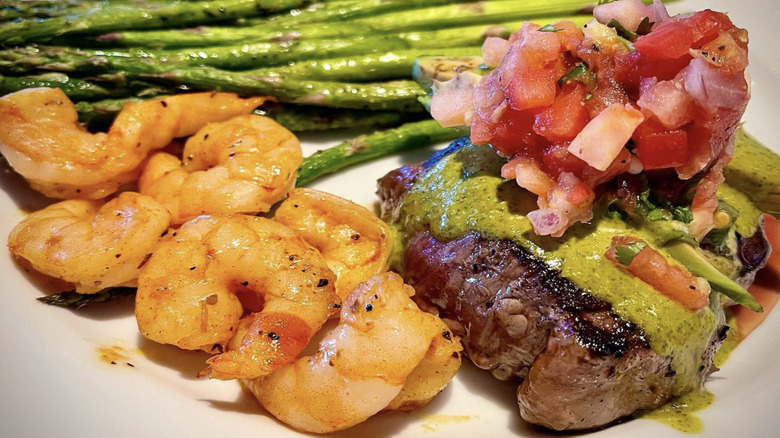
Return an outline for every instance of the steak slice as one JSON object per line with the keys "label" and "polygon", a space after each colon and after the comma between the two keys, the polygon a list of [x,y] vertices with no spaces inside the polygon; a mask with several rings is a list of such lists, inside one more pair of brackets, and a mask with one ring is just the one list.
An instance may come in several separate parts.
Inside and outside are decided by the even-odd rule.
{"label": "steak slice", "polygon": [[[650,347],[642,330],[611,312],[610,305],[587,294],[518,247],[507,241],[482,239],[475,233],[447,242],[440,242],[425,231],[411,237],[406,251],[405,278],[417,291],[415,296],[420,307],[441,316],[463,340],[466,354],[478,367],[488,370],[498,379],[525,378],[517,393],[521,416],[531,423],[558,430],[595,428],[604,425],[641,409],[653,409],[670,399],[675,379],[670,357],[659,356]],[[713,370],[710,366],[700,373],[701,380]]]}
{"label": "steak slice", "polygon": [[[423,229],[407,236],[403,265],[398,267],[416,291],[415,299],[422,308],[443,318],[454,332],[462,337],[467,355],[478,367],[488,370],[498,379],[522,378],[517,394],[521,416],[528,422],[557,430],[575,430],[601,427],[641,409],[654,409],[670,399],[676,376],[672,366],[672,357],[660,355],[652,350],[643,330],[612,312],[609,303],[596,299],[519,246],[509,241],[483,238],[475,231],[449,241],[441,241]],[[418,177],[436,161],[432,159],[427,162],[394,170],[379,181],[379,193],[385,220],[396,223],[404,196]],[[713,331],[696,375],[687,378],[701,382],[715,370],[711,360],[729,328],[721,324]],[[761,253],[761,239],[745,239],[753,248],[752,253]],[[755,256],[755,267],[764,262]]]}

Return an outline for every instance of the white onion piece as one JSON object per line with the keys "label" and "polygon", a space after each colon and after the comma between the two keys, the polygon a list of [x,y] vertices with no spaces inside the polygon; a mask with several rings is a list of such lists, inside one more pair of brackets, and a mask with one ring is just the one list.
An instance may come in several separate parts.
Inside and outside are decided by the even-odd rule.
{"label": "white onion piece", "polygon": [[654,0],[652,4],[648,6],[651,13],[649,17],[651,22],[656,23],[663,21],[669,18],[670,16],[666,7],[661,0]]}
{"label": "white onion piece", "polygon": [[627,104],[615,103],[606,108],[589,122],[576,136],[568,148],[570,152],[587,163],[592,167],[604,172],[614,160],[628,141],[636,128],[644,119],[642,112]]}
{"label": "white onion piece", "polygon": [[651,8],[638,0],[623,0],[604,4],[596,6],[593,11],[594,17],[601,23],[606,25],[613,19],[620,23],[623,27],[630,31],[635,32],[643,19],[651,16]]}
{"label": "white onion piece", "polygon": [[656,116],[661,123],[668,129],[675,129],[690,121],[692,117],[692,106],[693,102],[680,83],[676,81],[661,81],[650,87],[641,95],[637,102],[638,105],[642,110],[647,111]]}
{"label": "white onion piece", "polygon": [[660,0],[656,0],[650,5],[645,5],[641,0],[623,0],[596,6],[593,11],[594,16],[601,24],[607,24],[614,19],[629,31],[636,32],[643,19],[647,18],[652,23],[657,23],[670,17],[665,6]]}
{"label": "white onion piece", "polygon": [[504,178],[514,178],[519,186],[539,196],[546,196],[549,191],[556,185],[550,176],[545,173],[533,159],[522,156],[516,156],[501,167],[501,176]]}
{"label": "white onion piece", "polygon": [[748,98],[748,87],[745,76],[741,74],[727,75],[723,73],[718,69],[711,67],[705,59],[695,58],[690,63],[680,74],[686,91],[699,106],[706,109],[741,107]]}
{"label": "white onion piece", "polygon": [[443,127],[450,127],[468,125],[471,123],[474,107],[473,101],[474,91],[474,86],[479,83],[482,77],[472,72],[464,72],[454,75],[456,76],[448,81],[434,83],[434,93],[432,97],[430,112],[433,118],[439,122]]}
{"label": "white onion piece", "polygon": [[510,48],[511,44],[508,40],[497,37],[489,37],[485,39],[482,48],[482,55],[485,65],[491,67],[495,67],[499,65]]}

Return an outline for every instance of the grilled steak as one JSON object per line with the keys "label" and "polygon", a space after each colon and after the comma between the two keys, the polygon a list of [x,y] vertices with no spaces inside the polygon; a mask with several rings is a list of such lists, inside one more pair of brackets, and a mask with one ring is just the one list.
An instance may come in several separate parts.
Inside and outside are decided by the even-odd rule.
{"label": "grilled steak", "polygon": [[[398,267],[417,292],[415,298],[421,307],[442,317],[463,340],[467,355],[478,367],[488,370],[498,379],[522,378],[517,394],[521,416],[531,423],[557,430],[589,429],[605,425],[641,409],[654,409],[672,398],[676,376],[671,357],[658,354],[651,348],[644,330],[614,314],[609,303],[595,298],[521,247],[509,241],[483,238],[476,231],[448,241],[440,241],[426,229],[407,234],[403,266]],[[460,148],[465,143],[461,140],[425,163],[396,169],[380,180],[378,192],[382,203],[384,218],[390,222],[399,221],[399,208],[416,179],[441,157]],[[702,365],[688,379],[701,383],[713,370],[712,358],[729,328],[721,323],[716,325],[702,356]],[[766,241],[760,236],[739,240],[747,259],[745,273],[754,272],[765,260]]]}

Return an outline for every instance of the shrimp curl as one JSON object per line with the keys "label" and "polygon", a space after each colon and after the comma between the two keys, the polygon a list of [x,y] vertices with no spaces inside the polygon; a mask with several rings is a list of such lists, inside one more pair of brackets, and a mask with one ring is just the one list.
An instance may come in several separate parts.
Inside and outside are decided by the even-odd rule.
{"label": "shrimp curl", "polygon": [[360,283],[385,270],[392,248],[390,228],[367,209],[355,203],[331,194],[311,189],[297,188],[292,191],[287,199],[276,210],[274,219],[298,231],[308,242],[322,253],[331,269],[336,275],[336,293],[343,299]]}
{"label": "shrimp curl", "polygon": [[131,192],[125,192],[107,202],[100,200],[68,200],[53,204],[29,215],[11,231],[8,240],[8,247],[15,256],[28,262],[37,271],[73,284],[79,293],[94,293],[106,288],[121,286],[134,286],[139,274],[139,267],[157,245],[168,229],[170,222],[170,213],[165,208],[150,197]]}
{"label": "shrimp curl", "polygon": [[[299,430],[310,432],[327,433],[352,427],[384,409],[397,409],[424,404],[439,392],[451,379],[460,365],[460,343],[438,318],[419,309],[409,297],[414,291],[395,273],[386,273],[372,277],[357,287],[345,300],[341,309],[339,325],[320,342],[319,351],[312,356],[303,357],[267,376],[245,383],[264,407],[278,419]],[[421,385],[418,377],[435,376],[430,385]],[[412,389],[401,394],[408,380]]]}
{"label": "shrimp curl", "polygon": [[201,216],[185,223],[166,241],[161,244],[143,267],[139,276],[135,315],[141,333],[151,340],[192,350],[221,351],[236,333],[244,314],[250,328],[238,343],[239,347],[210,358],[208,367],[202,374],[211,373],[211,377],[220,379],[251,378],[262,376],[295,359],[328,318],[339,302],[334,289],[335,278],[318,252],[287,227],[268,219],[243,215],[227,216]]}
{"label": "shrimp curl", "polygon": [[178,224],[198,215],[205,214],[257,213],[269,211],[272,205],[285,197],[294,186],[298,168],[302,161],[302,153],[299,141],[291,132],[268,117],[256,115],[242,115],[220,123],[209,124],[187,140],[184,148],[182,161],[170,154],[161,152],[153,155],[142,173],[139,183],[141,193],[148,194],[167,206],[173,215],[173,222]]}
{"label": "shrimp curl", "polygon": [[140,174],[141,166],[151,151],[165,147],[175,138],[192,135],[208,123],[226,120],[234,116],[248,113],[264,102],[265,98],[242,99],[231,93],[193,93],[125,104],[107,133],[89,133],[78,121],[78,116],[74,105],[59,88],[30,88],[0,97],[0,151],[14,170],[23,176],[34,189],[49,197],[63,199],[99,199],[114,193],[122,185],[136,180]]}

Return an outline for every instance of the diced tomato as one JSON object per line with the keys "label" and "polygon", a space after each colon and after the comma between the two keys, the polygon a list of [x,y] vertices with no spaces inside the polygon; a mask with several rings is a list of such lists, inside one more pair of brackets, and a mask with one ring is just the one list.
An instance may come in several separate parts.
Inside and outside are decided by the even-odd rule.
{"label": "diced tomato", "polygon": [[556,178],[563,172],[569,172],[579,177],[588,166],[585,162],[569,152],[567,143],[559,143],[552,145],[544,150],[542,157],[542,166],[548,173]]}
{"label": "diced tomato", "polygon": [[586,107],[590,115],[590,118],[594,118],[608,107],[616,103],[625,104],[629,103],[630,99],[623,88],[615,80],[599,80],[599,86],[591,92],[591,96],[586,102]]}
{"label": "diced tomato", "polygon": [[560,52],[576,52],[577,47],[581,44],[584,38],[579,26],[572,22],[567,20],[564,20],[553,23],[553,26],[560,30],[554,33],[559,39],[561,45]]}
{"label": "diced tomato", "polygon": [[587,92],[586,87],[579,82],[565,85],[550,107],[541,112],[536,116],[533,128],[535,132],[553,142],[572,140],[585,126],[589,120],[589,113],[585,106],[585,99]]}
{"label": "diced tomato", "polygon": [[566,200],[573,204],[578,204],[589,200],[594,197],[594,192],[584,183],[581,182],[569,188],[566,194]]}
{"label": "diced tomato", "polygon": [[661,22],[648,34],[638,37],[632,46],[649,61],[666,60],[673,60],[689,56],[689,48],[697,49],[722,33],[735,27],[731,21],[725,14],[709,10],[705,10],[686,16],[675,16]]}
{"label": "diced tomato", "polygon": [[510,105],[513,109],[522,110],[547,106],[551,105],[554,101],[557,90],[556,80],[561,75],[556,75],[555,72],[549,69],[542,69],[540,70],[532,70],[518,71],[514,74],[507,90]]}
{"label": "diced tomato", "polygon": [[518,37],[514,39],[512,47],[499,67],[501,75],[509,78],[506,94],[513,109],[520,110],[548,106],[553,103],[557,90],[556,80],[565,72],[565,66],[560,54],[564,49],[564,44],[555,32],[542,32],[537,25],[526,23],[521,30],[517,33]]}
{"label": "diced tomato", "polygon": [[715,39],[703,46],[697,54],[726,74],[731,75],[742,71],[748,66],[748,59],[747,42],[748,40],[747,31],[735,28],[723,33]]}
{"label": "diced tomato", "polygon": [[629,247],[643,242],[636,237],[620,235],[613,237],[609,249],[604,255],[613,263],[651,286],[658,292],[676,302],[690,311],[696,311],[708,306],[710,288],[708,283],[701,278],[697,277],[681,266],[669,264],[659,252],[650,246],[645,246],[638,250],[628,264],[623,264],[617,254],[617,247]]}
{"label": "diced tomato", "polygon": [[714,214],[719,205],[719,201],[717,197],[717,189],[725,180],[722,170],[723,165],[719,163],[706,172],[704,176],[696,186],[695,192],[691,204],[691,208],[693,219],[689,226],[689,230],[692,236],[697,240],[703,238],[714,226]]}
{"label": "diced tomato", "polygon": [[498,121],[493,124],[493,134],[490,143],[498,150],[506,155],[514,155],[520,153],[524,153],[527,149],[538,150],[540,144],[544,144],[544,139],[533,131],[534,115],[534,111],[518,111],[507,107],[502,113]]}
{"label": "diced tomato", "polygon": [[684,165],[675,168],[681,179],[689,179],[706,167],[715,158],[711,144],[712,131],[706,128],[695,124],[687,129],[688,141],[688,157]]}
{"label": "diced tomato", "polygon": [[672,130],[667,129],[654,118],[649,118],[638,127],[632,136],[635,146],[635,153],[641,161],[645,170],[669,168],[680,166],[687,162],[688,154],[687,133],[682,129]]}

